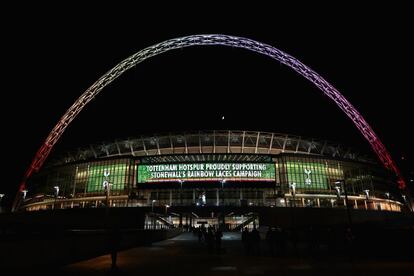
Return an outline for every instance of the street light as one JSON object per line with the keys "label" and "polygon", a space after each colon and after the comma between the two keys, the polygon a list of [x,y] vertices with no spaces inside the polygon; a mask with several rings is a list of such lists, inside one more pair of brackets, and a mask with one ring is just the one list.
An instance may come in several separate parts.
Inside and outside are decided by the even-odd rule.
{"label": "street light", "polygon": [[180,205],[183,205],[183,201],[182,190],[182,186],[183,182],[180,178],[179,182],[180,184]]}
{"label": "street light", "polygon": [[222,190],[224,188],[224,184],[226,181],[227,180],[223,179],[221,181],[222,186]]}
{"label": "street light", "polygon": [[110,192],[110,186],[109,177],[110,173],[109,171],[105,169],[104,172],[104,176],[103,187],[106,193],[106,207],[109,208],[110,200],[109,202]]}
{"label": "street light", "polygon": [[168,209],[170,206],[169,205],[165,205],[165,212],[166,216],[168,213]]}
{"label": "street light", "polygon": [[3,198],[5,194],[0,194],[0,214],[3,210],[2,209],[1,203],[2,199]]}
{"label": "street light", "polygon": [[26,189],[24,190],[22,190],[23,196],[23,200],[25,200],[28,190]]}
{"label": "street light", "polygon": [[[222,195],[223,207],[225,204],[224,189],[224,184],[227,182],[225,181],[227,180],[223,179],[219,182],[221,182],[221,189]],[[219,205],[219,202],[217,202],[217,205]]]}
{"label": "street light", "polygon": [[54,186],[55,192],[55,196],[58,197],[59,191],[59,186]]}
{"label": "street light", "polygon": [[340,200],[341,190],[340,191],[341,187],[339,186],[335,186],[335,189],[337,194],[338,200]]}
{"label": "street light", "polygon": [[55,208],[56,202],[58,197],[59,191],[59,186],[54,186],[55,192],[55,202],[53,208]]}
{"label": "street light", "polygon": [[156,219],[154,213],[154,204],[156,201],[154,198],[151,203],[152,209],[152,217],[151,215],[152,219],[152,228],[155,229],[156,229]]}
{"label": "street light", "polygon": [[412,212],[412,209],[410,205],[407,201],[406,195],[401,195],[405,204],[405,206],[406,204],[410,212],[411,210]]}
{"label": "street light", "polygon": [[387,192],[385,194],[388,200],[389,205],[390,207],[390,211],[392,211],[392,207],[390,199],[390,194],[391,193]]}
{"label": "street light", "polygon": [[292,182],[294,183],[290,183],[289,186],[290,190],[291,188],[291,193],[293,197],[294,208],[295,207],[296,207],[295,197],[296,193],[296,183]]}
{"label": "street light", "polygon": [[[349,208],[348,199],[347,190],[345,185],[345,181],[343,178],[342,180],[338,180],[334,182],[336,183],[334,184],[341,185],[342,183],[345,197],[345,202],[347,214],[349,226],[351,227],[352,223],[352,221],[351,216]],[[341,188],[337,186],[334,188],[338,190],[336,187],[340,188],[339,189]]]}
{"label": "street light", "polygon": [[363,190],[364,193],[366,198],[365,203],[366,210],[368,210],[368,206],[369,194],[369,190]]}
{"label": "street light", "polygon": [[[338,186],[333,187],[335,188],[337,197],[337,206],[339,206],[338,203],[340,201],[341,197],[341,188],[342,187]],[[332,203],[332,207],[334,207],[333,202],[336,200],[332,199],[331,201]]]}
{"label": "street light", "polygon": [[369,190],[368,189],[364,190],[364,191],[366,198],[367,202],[369,199]]}
{"label": "street light", "polygon": [[152,214],[154,211],[154,204],[156,201],[157,200],[152,200],[152,204],[151,202],[152,208]]}

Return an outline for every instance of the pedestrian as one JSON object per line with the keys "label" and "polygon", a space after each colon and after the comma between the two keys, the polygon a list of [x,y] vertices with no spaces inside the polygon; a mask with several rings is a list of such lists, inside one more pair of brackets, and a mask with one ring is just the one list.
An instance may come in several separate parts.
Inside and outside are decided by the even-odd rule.
{"label": "pedestrian", "polygon": [[266,235],[266,241],[268,245],[269,249],[269,254],[270,256],[274,256],[275,237],[275,232],[273,228],[269,226]]}
{"label": "pedestrian", "polygon": [[245,252],[246,255],[249,255],[250,254],[249,245],[250,245],[249,242],[249,234],[248,229],[246,226],[242,232],[242,242]]}
{"label": "pedestrian", "polygon": [[117,254],[120,246],[121,234],[118,227],[114,227],[110,230],[109,235],[109,249],[111,256],[111,267],[112,269],[116,269],[117,267]]}
{"label": "pedestrian", "polygon": [[221,253],[221,243],[223,235],[221,230],[219,228],[215,233],[215,239],[216,245],[216,249],[218,253]]}
{"label": "pedestrian", "polygon": [[251,238],[250,238],[252,246],[252,249],[253,255],[260,255],[260,244],[261,240],[259,231],[257,230],[255,226],[254,227],[251,233],[250,234]]}

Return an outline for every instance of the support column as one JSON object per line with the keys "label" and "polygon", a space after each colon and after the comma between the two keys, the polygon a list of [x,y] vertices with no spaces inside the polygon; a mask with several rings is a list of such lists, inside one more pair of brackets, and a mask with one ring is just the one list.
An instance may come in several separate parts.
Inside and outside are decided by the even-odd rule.
{"label": "support column", "polygon": [[169,200],[169,206],[172,206],[172,189],[170,189]]}
{"label": "support column", "polygon": [[219,199],[220,201],[219,196],[219,190],[217,187],[216,192],[216,206],[217,206],[221,205],[218,203],[220,202]]}
{"label": "support column", "polygon": [[317,200],[317,207],[320,208],[320,199],[319,198],[315,199]]}

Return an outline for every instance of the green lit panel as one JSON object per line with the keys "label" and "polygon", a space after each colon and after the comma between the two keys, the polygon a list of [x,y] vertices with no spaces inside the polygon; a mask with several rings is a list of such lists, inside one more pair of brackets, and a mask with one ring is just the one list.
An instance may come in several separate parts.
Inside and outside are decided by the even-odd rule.
{"label": "green lit panel", "polygon": [[109,176],[107,178],[110,184],[111,184],[110,189],[113,190],[123,190],[125,186],[126,178],[126,172],[127,164],[113,164],[103,165],[91,165],[88,169],[87,192],[93,192],[104,191],[103,182],[105,179],[104,173],[105,171],[109,172]]}
{"label": "green lit panel", "polygon": [[289,184],[296,183],[296,188],[303,189],[329,189],[329,183],[326,164],[322,163],[306,162],[299,162],[286,161],[286,168],[287,176]]}
{"label": "green lit panel", "polygon": [[138,165],[138,183],[159,182],[193,181],[216,181],[220,180],[241,181],[275,181],[275,165],[272,163],[201,163],[179,164]]}

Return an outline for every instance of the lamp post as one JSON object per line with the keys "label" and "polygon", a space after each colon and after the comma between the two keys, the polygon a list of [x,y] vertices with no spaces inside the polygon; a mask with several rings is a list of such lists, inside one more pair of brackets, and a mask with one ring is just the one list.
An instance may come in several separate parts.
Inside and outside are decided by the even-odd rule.
{"label": "lamp post", "polygon": [[23,200],[25,200],[28,190],[26,189],[24,190],[22,190],[23,196],[22,194]]}
{"label": "lamp post", "polygon": [[364,190],[364,191],[366,198],[367,202],[369,199],[369,190],[368,189]]}
{"label": "lamp post", "polygon": [[55,202],[53,207],[55,208],[56,202],[58,198],[59,190],[59,186],[54,186],[55,194]]}
{"label": "lamp post", "polygon": [[225,205],[224,199],[225,201],[224,194],[224,184],[227,182],[225,181],[227,180],[223,179],[219,182],[221,182],[221,190],[222,192],[223,206]]}
{"label": "lamp post", "polygon": [[408,208],[409,211],[413,211],[412,210],[411,206],[407,200],[407,199],[406,195],[402,194],[401,196],[402,196],[404,203]]}
{"label": "lamp post", "polygon": [[366,201],[366,209],[368,209],[368,205],[369,195],[369,190],[367,189],[362,191],[364,192],[366,198],[365,203]]}
{"label": "lamp post", "polygon": [[289,188],[291,189],[291,193],[293,198],[293,204],[295,208],[296,206],[295,196],[296,194],[296,183],[292,182],[294,183],[289,184]]}
{"label": "lamp post", "polygon": [[152,210],[151,208],[153,214],[154,210],[154,204],[156,201],[157,200],[152,200],[151,207],[152,205]]}
{"label": "lamp post", "polygon": [[[352,223],[352,221],[350,212],[349,208],[348,199],[347,190],[345,184],[345,180],[342,179],[335,182],[335,184],[342,184],[343,186],[344,193],[345,197],[345,202],[347,214],[349,226],[351,229]],[[337,186],[339,189],[341,188]],[[337,189],[336,187],[335,189]]]}
{"label": "lamp post", "polygon": [[223,190],[224,187],[224,183],[227,181],[224,179],[223,179],[221,181],[222,186],[221,184]]}
{"label": "lamp post", "polygon": [[340,200],[341,194],[341,187],[339,186],[335,186],[335,188],[337,196],[337,202],[341,201]]}
{"label": "lamp post", "polygon": [[[168,217],[168,207],[169,209],[170,205],[165,205],[165,216],[166,216],[165,220],[169,222],[170,224],[171,222],[171,216]],[[169,228],[170,226],[171,225],[167,226]]]}
{"label": "lamp post", "polygon": [[109,208],[110,200],[109,201],[110,195],[110,187],[109,178],[110,172],[108,170],[104,170],[104,176],[103,187],[105,191],[106,197],[106,208]]}
{"label": "lamp post", "polygon": [[389,205],[390,209],[389,211],[392,211],[392,207],[390,199],[390,194],[391,193],[387,192],[385,194],[388,200]]}
{"label": "lamp post", "polygon": [[151,207],[152,213],[151,215],[152,219],[152,229],[156,229],[156,220],[154,212],[154,204],[156,201],[154,198],[151,203]]}
{"label": "lamp post", "polygon": [[182,190],[183,181],[181,179],[179,180],[180,186],[180,205],[182,206],[183,205],[183,201]]}
{"label": "lamp post", "polygon": [[0,214],[2,211],[2,205],[1,207],[2,198],[3,198],[5,194],[0,194]]}
{"label": "lamp post", "polygon": [[59,191],[59,186],[54,186],[55,192],[55,197],[58,197]]}

